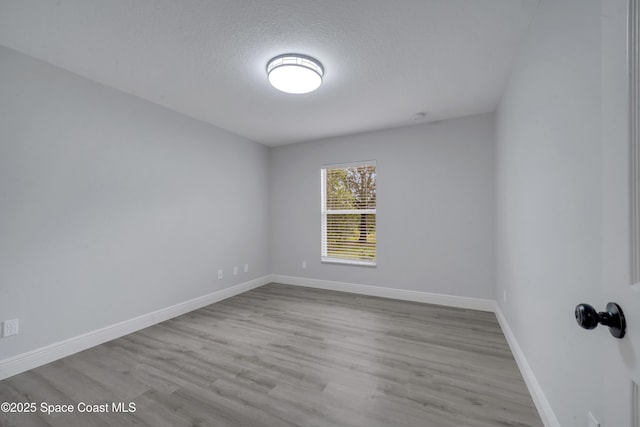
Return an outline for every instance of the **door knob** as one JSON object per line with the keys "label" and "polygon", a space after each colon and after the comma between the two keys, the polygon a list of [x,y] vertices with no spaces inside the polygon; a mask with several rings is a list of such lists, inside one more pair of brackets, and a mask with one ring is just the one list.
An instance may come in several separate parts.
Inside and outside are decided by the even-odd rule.
{"label": "door knob", "polygon": [[626,331],[626,323],[624,314],[621,308],[618,304],[610,302],[606,306],[605,312],[597,312],[594,307],[588,304],[580,304],[575,307],[575,315],[577,323],[583,328],[588,330],[595,329],[600,324],[608,326],[611,334],[617,338],[623,338]]}

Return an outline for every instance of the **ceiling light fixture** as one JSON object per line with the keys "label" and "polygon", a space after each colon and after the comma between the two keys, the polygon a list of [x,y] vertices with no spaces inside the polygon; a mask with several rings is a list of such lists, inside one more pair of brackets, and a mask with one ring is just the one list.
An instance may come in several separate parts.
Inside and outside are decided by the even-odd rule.
{"label": "ceiling light fixture", "polygon": [[320,62],[313,58],[308,56],[297,54],[285,54],[272,58],[267,65],[267,72],[269,81],[272,86],[281,91],[294,94],[301,94],[311,92],[317,89],[321,84],[324,73],[324,69]]}

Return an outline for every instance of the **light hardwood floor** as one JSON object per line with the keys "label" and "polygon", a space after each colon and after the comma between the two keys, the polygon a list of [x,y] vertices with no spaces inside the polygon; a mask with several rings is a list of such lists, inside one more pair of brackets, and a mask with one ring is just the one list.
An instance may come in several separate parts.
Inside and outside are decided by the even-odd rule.
{"label": "light hardwood floor", "polygon": [[[269,284],[0,382],[0,402],[27,402],[74,405],[75,414],[0,414],[1,426],[269,426],[456,426],[538,426],[542,424],[494,315],[490,313],[276,284]],[[108,404],[109,413],[77,413],[77,403]],[[135,403],[135,413],[113,413],[111,402]]]}

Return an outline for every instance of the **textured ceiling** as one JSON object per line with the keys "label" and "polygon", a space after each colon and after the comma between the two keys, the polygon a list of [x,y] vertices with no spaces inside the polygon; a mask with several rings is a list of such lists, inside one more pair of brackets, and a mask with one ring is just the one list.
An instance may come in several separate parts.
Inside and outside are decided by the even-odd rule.
{"label": "textured ceiling", "polygon": [[[0,2],[0,44],[22,52],[101,83],[135,95],[248,138],[272,146],[339,135],[412,124],[415,112],[427,112],[425,122],[495,111],[521,40],[539,0],[134,0],[4,0]],[[323,85],[314,93],[291,96],[277,91],[268,84],[265,68],[270,57],[291,52],[312,55],[322,62],[326,72]]]}

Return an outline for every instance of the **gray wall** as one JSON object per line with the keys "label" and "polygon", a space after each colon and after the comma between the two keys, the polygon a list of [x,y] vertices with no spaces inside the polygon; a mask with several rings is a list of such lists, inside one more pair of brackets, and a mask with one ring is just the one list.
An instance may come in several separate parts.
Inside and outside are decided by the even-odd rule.
{"label": "gray wall", "polygon": [[[0,46],[0,312],[3,319],[20,318],[20,335],[0,340],[0,359],[12,356],[268,274],[268,223],[267,148],[139,99],[99,85]],[[232,276],[232,266],[250,263],[250,272]],[[215,272],[222,267],[226,277],[219,281]]]}
{"label": "gray wall", "polygon": [[497,254],[498,258],[496,298],[562,426],[587,426],[587,410],[592,410],[597,417],[602,409],[599,402],[601,385],[598,348],[605,347],[605,334],[590,334],[578,329],[573,316],[573,309],[577,303],[599,301],[601,282],[601,101],[600,2],[596,0],[543,0],[525,40],[497,114]]}
{"label": "gray wall", "polygon": [[[270,216],[272,273],[277,274],[469,297],[490,298],[494,297],[494,234],[494,115],[488,114],[453,120],[285,146],[270,150]],[[378,216],[377,220],[378,264],[375,268],[320,263],[320,170],[323,164],[357,161],[376,160],[378,176]],[[305,271],[301,266],[303,260],[307,261],[308,267]]]}

